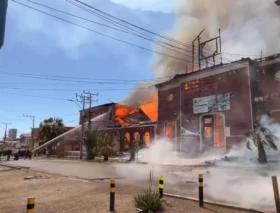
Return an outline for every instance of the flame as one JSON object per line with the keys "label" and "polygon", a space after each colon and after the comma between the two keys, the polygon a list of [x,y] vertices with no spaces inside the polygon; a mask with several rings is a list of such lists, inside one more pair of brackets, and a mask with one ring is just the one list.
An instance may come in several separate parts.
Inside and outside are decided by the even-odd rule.
{"label": "flame", "polygon": [[129,115],[137,112],[138,110],[137,108],[133,107],[129,107],[125,105],[117,104],[114,106],[116,107],[115,114],[115,122],[116,120],[119,124],[124,125],[130,125],[123,120],[121,118],[125,117]]}
{"label": "flame", "polygon": [[140,107],[147,116],[153,121],[157,121],[158,117],[158,94],[159,93],[155,92],[152,97],[151,100],[150,100],[146,103],[140,106]]}
{"label": "flame", "polygon": [[175,128],[176,128],[175,124],[176,126],[175,122],[167,122],[165,128],[165,136],[168,140],[172,141],[176,136],[175,135]]}

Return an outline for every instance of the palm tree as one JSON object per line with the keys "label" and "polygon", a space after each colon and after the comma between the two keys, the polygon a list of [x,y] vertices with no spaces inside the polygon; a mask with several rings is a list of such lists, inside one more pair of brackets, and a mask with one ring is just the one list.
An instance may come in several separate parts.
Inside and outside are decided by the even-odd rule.
{"label": "palm tree", "polygon": [[[55,118],[49,117],[51,118],[46,119],[40,123],[39,128],[39,134],[40,138],[45,140],[45,142],[46,142],[53,139],[62,134],[65,132],[64,124],[62,119],[57,118],[53,117]],[[48,155],[51,155],[53,151],[52,148],[48,153]]]}
{"label": "palm tree", "polygon": [[98,147],[98,143],[100,139],[98,138],[100,137],[97,129],[95,129],[91,131],[90,130],[86,130],[84,134],[85,134],[83,139],[85,147],[86,147],[87,155],[87,160],[92,160],[94,159],[97,152]]}
{"label": "palm tree", "polygon": [[100,147],[99,147],[101,155],[105,156],[104,157],[104,161],[108,161],[109,160],[109,156],[114,152],[113,148],[115,145],[116,144],[112,142],[109,137],[108,134],[106,134],[100,137]]}
{"label": "palm tree", "polygon": [[266,164],[267,162],[266,150],[270,150],[271,149],[276,150],[278,149],[275,143],[275,142],[277,139],[277,137],[271,133],[272,132],[268,129],[259,125],[258,124],[254,131],[249,131],[245,133],[246,147],[251,150],[252,150],[250,146],[250,142],[254,142],[253,143],[258,149],[258,162],[261,164]]}
{"label": "palm tree", "polygon": [[39,127],[40,135],[41,138],[46,140],[46,142],[60,135],[65,132],[64,124],[62,119],[57,118],[53,117],[55,118],[50,117],[49,119],[45,119],[45,120],[41,122]]}

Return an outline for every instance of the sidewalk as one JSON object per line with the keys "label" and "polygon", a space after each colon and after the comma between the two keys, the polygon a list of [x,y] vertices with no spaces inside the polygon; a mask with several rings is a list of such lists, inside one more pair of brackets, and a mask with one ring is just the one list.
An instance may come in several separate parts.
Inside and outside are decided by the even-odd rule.
{"label": "sidewalk", "polygon": [[[109,196],[109,180],[99,181],[86,181],[62,177],[54,175],[47,175],[43,173],[31,172],[26,172],[18,170],[13,170],[11,171],[2,171],[0,174],[0,182],[6,183],[0,185],[0,199],[1,201],[0,206],[1,212],[6,213],[24,212],[26,207],[26,201],[28,196],[35,196],[35,211],[39,213],[77,213],[93,213],[91,212],[106,213],[108,212]],[[165,205],[165,213],[242,213],[249,212],[218,207],[210,205],[205,205],[205,208],[199,208],[197,202],[175,199],[166,197],[168,206]],[[120,184],[116,184],[116,211],[119,213],[131,213],[136,212],[133,203],[133,196],[138,192],[143,190],[143,188],[137,187],[125,186]],[[39,179],[32,179],[24,180],[25,177],[39,175]]]}

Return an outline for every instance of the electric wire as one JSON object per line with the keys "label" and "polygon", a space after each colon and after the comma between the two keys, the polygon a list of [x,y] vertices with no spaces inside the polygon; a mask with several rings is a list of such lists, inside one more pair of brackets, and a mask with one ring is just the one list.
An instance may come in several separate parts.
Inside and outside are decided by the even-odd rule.
{"label": "electric wire", "polygon": [[178,60],[190,63],[192,62],[185,59],[181,58],[180,58],[163,53],[162,53],[158,51],[152,50],[148,48],[135,44],[128,42],[123,40],[106,34],[96,31],[84,26],[75,23],[62,18],[49,13],[43,11],[38,9],[22,3],[15,0],[10,0],[12,1],[23,6],[36,11],[59,20],[72,25],[89,31],[100,35],[126,44],[132,46],[136,47],[143,50],[151,52],[168,57]]}

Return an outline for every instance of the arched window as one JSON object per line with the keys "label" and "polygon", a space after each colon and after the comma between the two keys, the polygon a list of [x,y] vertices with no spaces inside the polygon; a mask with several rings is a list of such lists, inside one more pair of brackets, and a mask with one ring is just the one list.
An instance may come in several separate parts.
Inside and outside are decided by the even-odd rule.
{"label": "arched window", "polygon": [[140,140],[140,134],[137,132],[135,132],[134,135],[134,140],[137,142],[141,141]]}
{"label": "arched window", "polygon": [[150,147],[150,133],[148,132],[146,132],[144,136],[144,140],[146,147]]}
{"label": "arched window", "polygon": [[[130,142],[130,136],[129,132],[126,132],[125,134],[125,138],[127,142]],[[129,148],[129,144],[127,143],[125,143],[125,148]]]}

